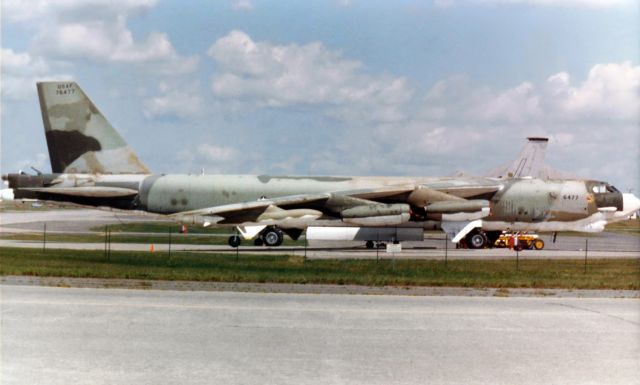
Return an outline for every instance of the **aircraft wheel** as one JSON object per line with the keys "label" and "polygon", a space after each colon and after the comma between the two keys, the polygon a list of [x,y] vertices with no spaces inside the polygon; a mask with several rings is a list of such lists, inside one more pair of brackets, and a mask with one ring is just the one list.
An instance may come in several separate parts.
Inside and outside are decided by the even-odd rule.
{"label": "aircraft wheel", "polygon": [[271,246],[273,247],[281,245],[284,239],[284,235],[282,231],[276,228],[270,228],[262,233],[262,239],[267,246]]}
{"label": "aircraft wheel", "polygon": [[373,249],[374,247],[374,242],[372,241],[366,241],[365,245],[367,249]]}
{"label": "aircraft wheel", "polygon": [[487,240],[485,236],[481,232],[477,232],[472,234],[467,237],[467,244],[469,248],[476,249],[481,249],[485,247],[487,243]]}
{"label": "aircraft wheel", "polygon": [[533,246],[535,249],[536,250],[541,250],[543,249],[545,245],[543,240],[541,239],[536,239],[533,244]]}
{"label": "aircraft wheel", "polygon": [[253,244],[254,242],[254,246],[263,246],[264,244],[264,242],[262,238],[258,236],[258,237],[255,238]]}
{"label": "aircraft wheel", "polygon": [[228,242],[229,246],[236,248],[241,244],[241,238],[237,235],[233,235],[229,237]]}

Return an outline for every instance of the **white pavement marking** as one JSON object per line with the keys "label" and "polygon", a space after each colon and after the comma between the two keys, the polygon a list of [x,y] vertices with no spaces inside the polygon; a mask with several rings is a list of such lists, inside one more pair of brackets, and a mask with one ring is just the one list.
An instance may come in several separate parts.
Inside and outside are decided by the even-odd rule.
{"label": "white pavement marking", "polygon": [[415,297],[390,296],[275,294],[208,292],[145,291],[114,289],[78,289],[14,286],[1,286],[2,384],[9,384],[132,384],[423,384],[427,383],[450,384],[633,384],[640,376],[640,301],[626,299]]}

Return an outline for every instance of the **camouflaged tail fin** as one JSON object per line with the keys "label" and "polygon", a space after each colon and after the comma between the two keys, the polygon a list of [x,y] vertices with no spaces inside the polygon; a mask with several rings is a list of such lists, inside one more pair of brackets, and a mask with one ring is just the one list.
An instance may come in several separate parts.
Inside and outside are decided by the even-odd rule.
{"label": "camouflaged tail fin", "polygon": [[52,172],[57,173],[143,174],[149,173],[148,168],[141,162],[133,151],[75,82],[38,82],[37,86],[43,120],[51,164]]}

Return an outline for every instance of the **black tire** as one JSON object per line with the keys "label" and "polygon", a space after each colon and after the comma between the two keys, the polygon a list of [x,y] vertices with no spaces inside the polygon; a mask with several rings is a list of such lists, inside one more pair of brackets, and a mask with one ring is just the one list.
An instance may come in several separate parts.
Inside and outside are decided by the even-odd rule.
{"label": "black tire", "polygon": [[366,241],[365,245],[367,249],[373,249],[374,247],[374,242],[372,241]]}
{"label": "black tire", "polygon": [[536,250],[541,250],[544,248],[545,244],[543,240],[541,239],[536,239],[533,243],[533,248]]}
{"label": "black tire", "polygon": [[229,237],[228,242],[229,246],[236,248],[241,244],[241,238],[237,235],[233,235]]}
{"label": "black tire", "polygon": [[265,245],[272,247],[276,247],[281,245],[284,239],[284,235],[282,231],[276,228],[270,228],[263,232],[261,237]]}
{"label": "black tire", "polygon": [[263,239],[259,236],[255,238],[253,244],[254,242],[254,246],[263,246],[264,244],[264,243]]}
{"label": "black tire", "polygon": [[485,247],[487,243],[487,239],[485,235],[483,233],[479,232],[475,232],[467,236],[467,242],[466,242],[469,248],[474,249],[481,249]]}

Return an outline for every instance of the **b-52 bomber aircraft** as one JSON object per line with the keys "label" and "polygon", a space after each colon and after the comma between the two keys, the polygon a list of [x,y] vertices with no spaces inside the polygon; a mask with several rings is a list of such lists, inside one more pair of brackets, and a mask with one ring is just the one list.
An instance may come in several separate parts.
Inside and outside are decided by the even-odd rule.
{"label": "b-52 bomber aircraft", "polygon": [[[75,82],[39,82],[37,87],[52,170],[51,174],[26,175],[22,173],[5,176],[16,197],[69,202],[86,205],[145,211],[166,216],[186,224],[236,227],[244,239],[254,239],[256,244],[281,245],[285,233],[296,240],[307,227],[319,221],[338,224],[347,232],[356,228],[418,228],[442,228],[454,244],[464,239],[470,248],[482,248],[498,236],[502,230],[601,232],[607,223],[627,218],[640,207],[640,200],[632,194],[624,194],[608,183],[594,180],[540,179],[522,174],[523,167],[518,166],[518,173],[491,177],[351,177],[317,176],[219,175],[153,175]],[[229,244],[237,248],[241,241],[240,235],[229,237]]]}

